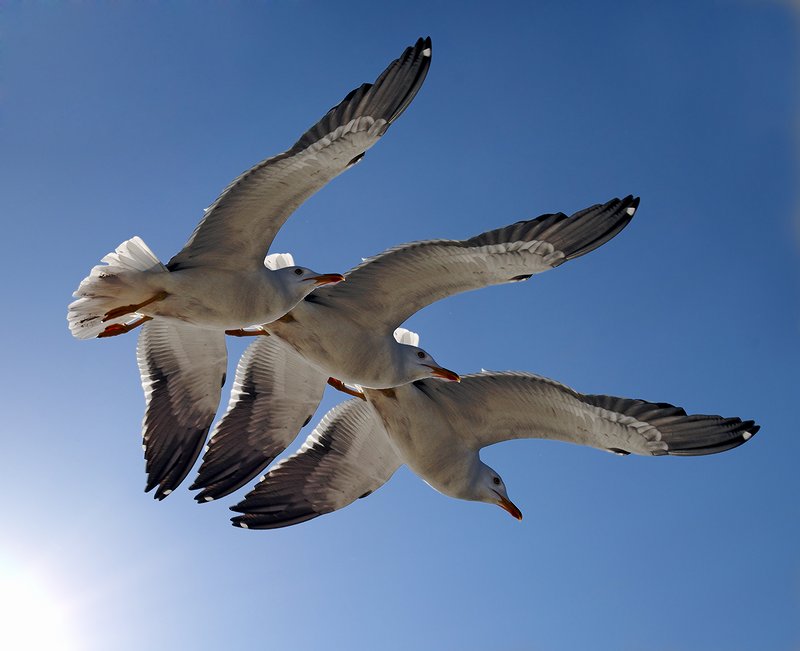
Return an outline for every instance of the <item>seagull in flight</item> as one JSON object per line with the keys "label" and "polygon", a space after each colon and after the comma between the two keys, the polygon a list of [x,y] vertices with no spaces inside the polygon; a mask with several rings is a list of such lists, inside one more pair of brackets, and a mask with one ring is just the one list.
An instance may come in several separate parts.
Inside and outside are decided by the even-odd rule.
{"label": "seagull in flight", "polygon": [[363,389],[366,400],[346,400],[327,413],[297,452],[275,465],[246,497],[231,509],[241,514],[231,519],[235,526],[256,529],[272,529],[296,524],[342,508],[382,487],[403,463],[434,489],[451,497],[497,505],[521,521],[522,511],[510,500],[505,482],[497,472],[480,460],[480,449],[502,441],[525,438],[552,439],[596,448],[619,455],[690,456],[714,454],[740,446],[760,430],[754,421],[705,415],[689,415],[682,409],[669,404],[601,395],[586,395],[545,377],[523,372],[483,372],[463,377],[459,384],[423,380],[390,389]]}
{"label": "seagull in flight", "polygon": [[277,257],[264,258],[280,227],[303,201],[362,158],[413,100],[425,78],[431,61],[431,39],[420,39],[386,69],[373,84],[364,84],[350,93],[286,151],[261,162],[234,179],[208,209],[184,248],[164,266],[138,236],[130,239],[106,256],[79,285],[67,316],[71,332],[78,338],[105,337],[123,334],[155,317],[222,331],[275,320],[318,286],[342,281],[339,274],[321,275]]}
{"label": "seagull in flight", "polygon": [[290,254],[266,254],[277,232],[298,206],[335,177],[357,163],[405,110],[417,94],[429,70],[432,50],[430,38],[420,38],[387,67],[374,83],[360,85],[331,109],[288,150],[261,162],[234,179],[209,208],[182,250],[164,265],[138,236],[126,241],[94,267],[75,292],[76,300],[69,305],[67,317],[71,333],[79,339],[117,336],[142,326],[136,354],[147,402],[143,430],[147,477],[146,492],[156,488],[155,498],[163,499],[184,479],[199,454],[218,406],[227,363],[224,331],[274,321],[316,289],[343,281],[341,274],[321,274],[295,264]]}

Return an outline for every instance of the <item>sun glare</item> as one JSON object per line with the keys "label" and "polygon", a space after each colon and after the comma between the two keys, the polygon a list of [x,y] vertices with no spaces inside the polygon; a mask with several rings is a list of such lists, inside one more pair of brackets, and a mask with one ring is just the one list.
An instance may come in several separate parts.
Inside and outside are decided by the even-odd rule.
{"label": "sun glare", "polygon": [[11,651],[78,651],[69,623],[67,605],[58,600],[50,589],[33,575],[20,573],[10,574],[0,571],[0,649]]}

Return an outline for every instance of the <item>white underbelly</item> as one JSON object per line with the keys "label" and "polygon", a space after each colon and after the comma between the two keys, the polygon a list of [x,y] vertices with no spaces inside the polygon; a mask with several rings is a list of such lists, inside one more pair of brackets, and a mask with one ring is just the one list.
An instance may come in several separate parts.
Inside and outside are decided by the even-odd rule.
{"label": "white underbelly", "polygon": [[228,272],[187,270],[169,273],[163,283],[168,296],[139,310],[143,315],[174,319],[201,327],[228,329],[241,328],[270,321],[283,315],[283,310],[270,283],[260,274],[245,276]]}
{"label": "white underbelly", "polygon": [[392,358],[392,342],[381,336],[372,336],[344,319],[336,318],[333,313],[326,320],[324,312],[320,311],[320,318],[308,318],[298,315],[298,320],[285,323],[279,322],[267,327],[268,331],[276,334],[322,372],[349,384],[355,384],[372,388],[385,388],[397,385]]}

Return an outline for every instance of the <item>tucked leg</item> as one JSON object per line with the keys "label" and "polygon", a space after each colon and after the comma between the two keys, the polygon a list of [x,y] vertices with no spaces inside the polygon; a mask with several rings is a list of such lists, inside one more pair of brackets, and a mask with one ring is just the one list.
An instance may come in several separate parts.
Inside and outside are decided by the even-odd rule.
{"label": "tucked leg", "polygon": [[331,386],[338,390],[347,394],[361,399],[366,401],[366,399],[363,393],[347,387],[344,383],[337,379],[330,377],[327,382]]}
{"label": "tucked leg", "polygon": [[101,333],[97,335],[97,338],[103,338],[115,336],[127,333],[127,332],[140,326],[144,323],[152,319],[152,317],[147,316],[143,316],[135,320],[124,324],[109,324]]}
{"label": "tucked leg", "polygon": [[142,308],[154,302],[164,300],[168,294],[166,291],[161,291],[149,299],[141,303],[122,306],[111,310],[105,313],[103,320],[104,322],[113,319],[118,318],[127,314],[134,313],[138,311]]}
{"label": "tucked leg", "polygon": [[234,329],[226,330],[225,334],[238,337],[253,336],[268,336],[270,334],[261,328],[251,329],[241,329]]}

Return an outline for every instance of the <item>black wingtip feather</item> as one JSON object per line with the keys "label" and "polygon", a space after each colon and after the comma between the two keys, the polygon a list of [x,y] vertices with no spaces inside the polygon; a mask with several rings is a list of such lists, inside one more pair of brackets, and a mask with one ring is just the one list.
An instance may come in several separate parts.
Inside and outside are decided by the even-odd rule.
{"label": "black wingtip feather", "polygon": [[666,454],[676,456],[698,456],[719,453],[739,446],[747,442],[759,431],[760,427],[752,420],[743,421],[737,417],[726,418],[714,415],[694,414],[687,414],[684,409],[665,402],[653,403],[639,399],[622,398],[604,395],[593,395],[575,394],[585,403],[613,412],[625,415],[652,426],[658,430],[658,440],[666,444],[666,449],[653,451],[652,454]]}
{"label": "black wingtip feather", "polygon": [[[761,428],[752,420],[742,421],[738,418],[719,419],[717,426],[718,432],[710,432],[705,437],[698,433],[696,441],[688,437],[685,441],[679,440],[673,443],[667,442],[669,446],[668,454],[679,456],[699,456],[719,453],[738,447],[749,441]],[[717,417],[704,417],[710,421]],[[701,420],[698,424],[704,424]]]}
{"label": "black wingtip feather", "polygon": [[590,252],[609,241],[625,228],[634,216],[640,200],[629,195],[623,199],[615,198],[603,204],[596,204],[568,216],[563,213],[544,214],[534,219],[517,222],[511,225],[483,233],[465,241],[467,246],[482,246],[514,241],[526,241],[537,240],[549,242],[556,251],[562,252],[564,257],[553,264],[555,266]]}
{"label": "black wingtip feather", "polygon": [[274,460],[275,455],[261,455],[255,454],[251,458],[241,460],[229,467],[219,466],[213,471],[203,474],[203,467],[189,490],[202,490],[194,498],[197,502],[202,503],[209,501],[207,498],[214,500],[224,497],[234,492],[246,484]]}
{"label": "black wingtip feather", "polygon": [[388,120],[389,124],[393,123],[406,109],[419,91],[428,73],[432,57],[432,48],[431,37],[427,37],[418,39],[414,46],[407,49],[410,57],[413,61],[418,61],[420,66],[415,76],[414,81],[403,99],[398,105],[391,116]]}
{"label": "black wingtip feather", "polygon": [[172,441],[182,441],[190,444],[180,446],[171,451],[171,455],[166,456],[164,447],[158,448],[149,444],[145,453],[147,478],[145,492],[149,492],[157,488],[154,499],[161,501],[170,495],[184,480],[188,475],[200,454],[205,443],[209,427],[193,430],[191,435],[168,437]]}
{"label": "black wingtip feather", "polygon": [[431,61],[431,53],[425,54],[426,50],[432,50],[430,37],[418,39],[415,45],[407,47],[399,58],[392,61],[372,84],[368,83],[363,84],[346,95],[340,103],[330,109],[322,119],[305,132],[286,154],[290,156],[293,152],[301,151],[338,127],[357,117],[370,116],[377,120],[385,120],[387,128],[405,111],[419,91],[427,75]]}
{"label": "black wingtip feather", "polygon": [[259,514],[247,514],[238,516],[231,518],[232,525],[239,528],[257,530],[264,530],[282,528],[298,524],[312,520],[324,514],[323,512],[318,512],[311,510],[291,513],[287,513],[277,517],[263,516]]}
{"label": "black wingtip feather", "polygon": [[[599,207],[599,211],[593,214],[586,210],[571,216],[562,236],[565,242],[560,246],[553,242],[554,246],[565,253],[565,260],[570,260],[584,255],[598,248],[612,239],[622,231],[630,222],[633,218],[639,205],[639,198],[629,195],[620,200],[616,198]],[[566,240],[567,235],[571,236],[571,240]]]}

